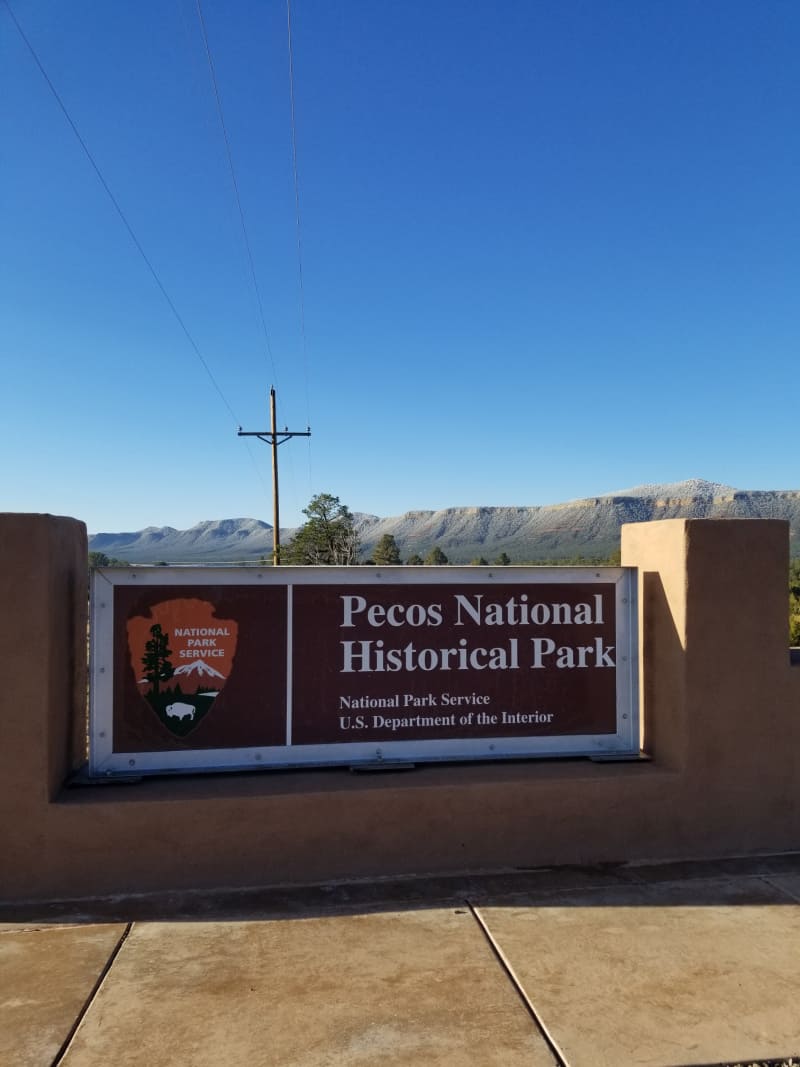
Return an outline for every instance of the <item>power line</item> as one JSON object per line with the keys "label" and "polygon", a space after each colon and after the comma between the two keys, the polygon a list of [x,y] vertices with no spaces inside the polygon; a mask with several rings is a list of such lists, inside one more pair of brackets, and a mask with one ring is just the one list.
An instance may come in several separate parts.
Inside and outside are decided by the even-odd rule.
{"label": "power line", "polygon": [[[309,369],[306,332],[301,221],[297,151],[294,81],[294,70],[291,13],[291,0],[287,0],[287,40],[292,153],[296,227],[301,338],[303,356],[307,422],[310,423]],[[311,461],[311,443],[310,438],[308,443],[309,477],[309,484],[312,480]]]}
{"label": "power line", "polygon": [[215,389],[234,421],[238,425],[238,419],[177,309],[110,187],[54,85],[47,73],[33,46],[24,32],[8,0],[2,0],[17,30],[69,125],[101,184],[166,302]]}
{"label": "power line", "polygon": [[[198,71],[198,67],[202,64],[202,60],[194,46],[192,39],[189,25],[183,4],[177,0],[177,6],[179,11],[187,45],[187,52],[192,68],[197,96],[202,95],[203,85],[200,79],[200,75],[204,75],[203,70]],[[245,445],[256,474],[266,495],[269,491],[265,478],[257,462],[249,441],[245,441]],[[211,120],[208,114],[203,110],[203,116],[207,130],[211,134]]]}
{"label": "power line", "polygon": [[254,290],[257,302],[261,324],[272,368],[274,380],[278,381],[274,358],[270,342],[264,309],[256,274],[255,267],[236,175],[229,138],[224,116],[213,60],[207,34],[200,0],[196,0],[196,6],[213,88],[229,166],[236,201]]}
{"label": "power line", "polygon": [[293,177],[294,186],[299,289],[301,335],[305,374],[307,414],[310,417],[309,402],[307,343],[305,324],[305,309],[303,267],[301,224],[297,151],[294,82],[294,72],[290,0],[287,0],[287,33],[290,107]]}

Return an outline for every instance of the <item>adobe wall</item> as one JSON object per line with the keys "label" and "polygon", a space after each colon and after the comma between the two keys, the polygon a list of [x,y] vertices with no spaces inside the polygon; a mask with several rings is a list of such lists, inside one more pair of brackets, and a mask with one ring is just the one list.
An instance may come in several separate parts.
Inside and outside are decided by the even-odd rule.
{"label": "adobe wall", "polygon": [[163,779],[66,788],[62,784],[81,757],[86,730],[86,529],[81,522],[41,515],[0,515],[0,645],[6,666],[0,708],[0,899],[49,899],[169,889],[297,883],[502,867],[751,853],[800,847],[800,793],[793,782],[800,739],[800,668],[791,668],[787,646],[788,523],[769,520],[677,520],[628,526],[623,529],[623,564],[640,568],[641,674],[645,747],[651,762],[594,764],[584,760],[424,766],[410,772],[355,775],[341,769]]}

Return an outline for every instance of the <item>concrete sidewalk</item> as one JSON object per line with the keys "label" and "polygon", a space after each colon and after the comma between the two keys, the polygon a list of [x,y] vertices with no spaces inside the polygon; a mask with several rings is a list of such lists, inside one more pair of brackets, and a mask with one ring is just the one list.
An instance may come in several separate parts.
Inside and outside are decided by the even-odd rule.
{"label": "concrete sidewalk", "polygon": [[0,905],[0,1063],[5,1067],[98,1067],[136,1065],[151,1067],[369,1067],[376,1064],[464,1067],[623,1067],[747,1063],[800,1056],[800,852],[749,859],[650,866],[559,869],[296,889],[187,894],[34,906]]}

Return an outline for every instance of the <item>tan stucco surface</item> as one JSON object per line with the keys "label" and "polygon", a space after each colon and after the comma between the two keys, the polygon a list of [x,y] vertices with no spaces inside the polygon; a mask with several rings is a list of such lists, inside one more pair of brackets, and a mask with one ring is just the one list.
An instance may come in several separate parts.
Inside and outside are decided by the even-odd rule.
{"label": "tan stucco surface", "polygon": [[81,760],[86,727],[86,531],[80,522],[48,516],[0,516],[0,639],[9,664],[0,719],[0,899],[41,899],[158,890],[321,882],[381,876],[657,858],[729,855],[795,847],[800,839],[800,794],[796,788],[796,754],[800,746],[800,670],[790,668],[786,639],[787,524],[768,520],[675,520],[624,527],[622,563],[640,568],[641,676],[646,763],[594,764],[584,761],[425,766],[407,773],[353,776],[345,770],[151,780],[140,783],[61,788],[69,772]]}

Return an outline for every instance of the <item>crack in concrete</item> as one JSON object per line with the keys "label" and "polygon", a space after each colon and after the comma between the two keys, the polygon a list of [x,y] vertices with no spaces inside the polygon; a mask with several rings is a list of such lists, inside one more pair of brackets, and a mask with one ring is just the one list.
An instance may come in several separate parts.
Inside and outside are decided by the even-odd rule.
{"label": "crack in concrete", "polygon": [[52,1062],[51,1067],[59,1067],[68,1051],[71,1044],[82,1022],[103,985],[133,927],[133,923],[128,923],[111,953],[103,968],[76,1017],[70,1029]]}
{"label": "crack in concrete", "polygon": [[569,1067],[567,1062],[558,1045],[541,1018],[509,961],[499,944],[494,937],[479,911],[468,899],[465,903],[482,932],[494,955],[516,992],[554,1058],[555,1067]]}

